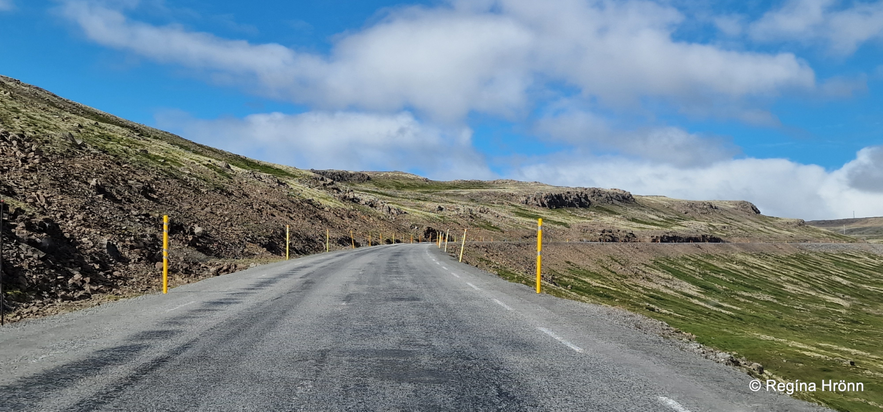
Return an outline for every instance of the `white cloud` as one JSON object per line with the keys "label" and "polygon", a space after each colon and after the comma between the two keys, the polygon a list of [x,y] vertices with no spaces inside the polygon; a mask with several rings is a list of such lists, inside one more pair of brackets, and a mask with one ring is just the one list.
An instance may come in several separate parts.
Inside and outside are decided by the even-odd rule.
{"label": "white cloud", "polygon": [[709,164],[720,160],[729,159],[739,152],[728,140],[718,137],[700,136],[675,127],[666,127],[644,128],[628,131],[614,129],[601,117],[587,111],[568,110],[562,113],[546,116],[537,121],[535,128],[536,134],[551,140],[569,143],[582,152],[606,153],[611,152],[632,157],[679,167],[691,167]]}
{"label": "white cloud", "polygon": [[744,21],[743,23],[744,17],[736,15],[724,15],[711,18],[713,22],[720,32],[728,36],[733,37],[741,35],[743,31]]}
{"label": "white cloud", "polygon": [[181,112],[165,112],[157,115],[157,126],[172,130],[190,139],[254,158],[304,168],[360,170],[420,170],[430,177],[457,178],[493,178],[482,156],[474,151],[471,144],[471,130],[462,128],[449,130],[423,125],[408,112],[386,115],[349,112],[309,112],[291,115],[276,113],[250,115],[242,119],[232,118],[201,121]]}
{"label": "white cloud", "polygon": [[826,219],[850,216],[853,209],[857,216],[883,216],[883,189],[880,185],[883,178],[883,147],[862,149],[854,161],[833,172],[829,172],[818,166],[801,164],[783,159],[730,159],[699,167],[689,168],[613,156],[603,157],[579,157],[567,155],[558,155],[545,159],[541,159],[514,172],[514,178],[540,181],[569,186],[594,186],[623,188],[637,194],[663,194],[669,197],[698,200],[747,200],[753,202],[767,215],[811,219]]}
{"label": "white cloud", "polygon": [[5,11],[10,11],[16,8],[13,0],[0,0],[0,12]]}
{"label": "white cloud", "polygon": [[88,38],[98,43],[158,60],[209,72],[212,77],[278,97],[324,109],[359,109],[393,112],[409,108],[438,121],[457,122],[471,111],[511,117],[530,111],[531,94],[564,84],[577,87],[585,99],[599,98],[603,103],[620,107],[638,105],[644,95],[688,106],[710,96],[733,100],[756,96],[774,96],[791,89],[811,90],[816,86],[813,70],[790,53],[771,54],[730,51],[713,46],[672,40],[672,33],[684,17],[674,8],[637,0],[618,2],[503,0],[492,2],[461,2],[433,8],[417,7],[398,9],[379,22],[360,31],[341,35],[329,56],[301,53],[277,44],[257,44],[219,38],[211,34],[188,31],[178,26],[155,26],[129,19],[120,11],[96,2],[67,0],[61,12],[80,27]]}
{"label": "white cloud", "polygon": [[856,2],[845,8],[837,8],[840,2],[836,0],[789,0],[781,8],[767,13],[760,19],[752,24],[749,30],[751,38],[760,41],[771,41],[825,42],[830,52],[839,55],[848,55],[853,53],[862,43],[883,38],[883,1],[869,2]]}
{"label": "white cloud", "polygon": [[883,146],[876,146],[862,149],[858,154],[856,159],[844,166],[840,173],[845,176],[850,186],[856,189],[874,193],[883,194]]}

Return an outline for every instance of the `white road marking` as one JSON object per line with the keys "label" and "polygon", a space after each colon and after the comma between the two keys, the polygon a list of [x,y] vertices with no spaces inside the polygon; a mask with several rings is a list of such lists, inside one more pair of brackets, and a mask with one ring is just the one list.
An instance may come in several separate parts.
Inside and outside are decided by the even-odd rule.
{"label": "white road marking", "polygon": [[460,278],[460,276],[453,272],[450,272],[452,275],[458,278]]}
{"label": "white road marking", "polygon": [[494,301],[495,302],[503,307],[508,310],[510,311],[514,310],[511,307],[500,301],[496,299],[493,299]]}
{"label": "white road marking", "polygon": [[448,269],[444,266],[441,267],[446,270]]}
{"label": "white road marking", "polygon": [[573,344],[559,336],[553,332],[545,328],[540,327],[537,329],[550,336],[577,352],[582,353],[583,349]]}
{"label": "white road marking", "polygon": [[168,312],[173,311],[180,308],[196,303],[196,301],[191,301],[191,302],[184,304],[178,306],[167,310],[165,311]]}
{"label": "white road marking", "polygon": [[658,399],[660,402],[670,407],[674,410],[678,412],[691,412],[685,408],[677,402],[672,399],[663,396],[659,396]]}
{"label": "white road marking", "polygon": [[481,290],[478,287],[468,282],[466,282],[467,284],[468,285],[476,290]]}
{"label": "white road marking", "polygon": [[341,305],[347,305],[347,302],[342,302]]}

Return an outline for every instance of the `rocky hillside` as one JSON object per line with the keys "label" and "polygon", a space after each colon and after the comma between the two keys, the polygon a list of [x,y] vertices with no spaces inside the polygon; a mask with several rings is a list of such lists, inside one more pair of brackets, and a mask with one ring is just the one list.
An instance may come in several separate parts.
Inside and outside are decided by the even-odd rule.
{"label": "rocky hillside", "polygon": [[261,162],[218,150],[69,101],[39,88],[0,75],[0,197],[4,198],[3,229],[3,303],[17,319],[108,299],[155,290],[159,283],[161,216],[171,216],[171,273],[173,285],[234,271],[251,263],[285,257],[285,225],[291,226],[291,253],[295,256],[324,251],[327,231],[331,250],[377,243],[381,236],[384,243],[436,238],[440,230],[449,230],[457,237],[468,228],[470,240],[501,241],[531,238],[537,217],[546,218],[549,241],[664,242],[741,242],[753,240],[800,241],[826,240],[853,241],[849,237],[803,225],[802,221],[767,217],[748,202],[695,202],[637,196],[621,190],[558,187],[514,181],[466,181],[438,182],[399,172],[310,171]]}

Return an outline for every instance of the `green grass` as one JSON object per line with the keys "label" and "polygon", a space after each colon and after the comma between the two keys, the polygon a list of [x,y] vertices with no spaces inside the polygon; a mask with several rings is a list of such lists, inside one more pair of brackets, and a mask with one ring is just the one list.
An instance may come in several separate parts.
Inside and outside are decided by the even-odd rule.
{"label": "green grass", "polygon": [[406,180],[395,180],[387,178],[371,179],[368,183],[380,189],[387,189],[405,191],[413,191],[425,193],[431,193],[455,190],[482,189],[493,187],[490,183],[478,181],[449,182],[437,181],[422,181],[414,179]]}
{"label": "green grass", "polygon": [[819,383],[824,380],[863,382],[866,390],[859,393],[822,392],[795,394],[798,398],[824,403],[840,411],[878,411],[883,402],[883,300],[883,257],[863,253],[801,254],[785,255],[759,254],[705,255],[658,259],[642,268],[646,275],[660,280],[657,286],[681,283],[679,287],[649,287],[646,283],[626,278],[610,270],[594,271],[569,262],[566,273],[559,275],[557,282],[572,292],[595,301],[625,308],[664,321],[681,330],[694,334],[701,343],[743,356],[752,361],[761,363],[775,378]]}
{"label": "green grass", "polygon": [[591,209],[595,211],[599,212],[616,216],[620,215],[621,214],[611,209],[601,206],[592,206]]}
{"label": "green grass", "polygon": [[496,226],[489,222],[485,221],[480,221],[473,224],[475,225],[473,226],[490,231],[493,231],[501,233],[506,233],[502,229]]}
{"label": "green grass", "polygon": [[552,219],[533,212],[524,209],[516,208],[513,212],[513,214],[519,217],[535,220],[542,218],[545,223],[568,228],[571,226],[568,223]]}
{"label": "green grass", "polygon": [[672,225],[662,222],[653,222],[640,219],[636,218],[628,218],[627,220],[631,222],[641,224],[641,225],[657,227],[664,228],[670,228]]}
{"label": "green grass", "polygon": [[228,173],[228,171],[210,162],[207,162],[203,164],[204,166],[222,177],[227,180],[232,180],[233,176],[232,175]]}
{"label": "green grass", "polygon": [[243,157],[236,156],[229,159],[226,159],[228,163],[243,169],[261,172],[264,173],[282,178],[296,178],[299,176],[284,170],[265,164]]}

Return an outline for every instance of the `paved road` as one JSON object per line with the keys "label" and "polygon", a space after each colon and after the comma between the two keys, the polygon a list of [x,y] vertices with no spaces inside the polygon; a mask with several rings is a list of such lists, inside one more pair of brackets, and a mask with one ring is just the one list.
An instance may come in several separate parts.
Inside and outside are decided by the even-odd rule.
{"label": "paved road", "polygon": [[0,410],[234,410],[241,411],[416,410],[685,411],[814,411],[823,409],[781,395],[748,391],[750,377],[686,352],[617,321],[606,308],[557,299],[453,261],[430,244],[384,246],[323,254],[259,267],[173,289],[168,295],[148,295],[73,313],[18,324],[0,329]]}

